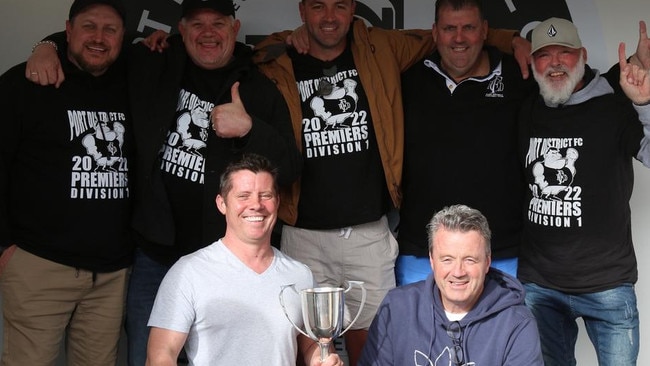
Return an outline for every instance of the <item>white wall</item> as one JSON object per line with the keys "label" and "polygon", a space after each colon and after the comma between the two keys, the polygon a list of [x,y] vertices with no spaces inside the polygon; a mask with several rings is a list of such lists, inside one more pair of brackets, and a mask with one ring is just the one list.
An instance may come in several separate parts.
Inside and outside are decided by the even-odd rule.
{"label": "white wall", "polygon": [[45,1],[31,0],[0,0],[0,73],[3,73],[12,66],[25,60],[30,53],[33,44],[52,32],[64,29],[65,23],[70,5],[73,0],[49,0]]}
{"label": "white wall", "polygon": [[[646,348],[650,343],[650,291],[647,290],[650,285],[650,171],[636,161],[635,170],[636,177],[634,194],[631,201],[633,234],[639,270],[639,280],[637,284],[638,307],[640,312],[641,330],[640,350],[638,364],[650,364],[650,349]],[[624,41],[627,47],[628,55],[635,50],[638,39],[638,20],[644,20],[650,26],[650,1],[644,0],[594,0],[599,14],[593,14],[592,22],[600,22],[606,51],[606,60],[591,60],[592,65],[604,69],[617,62],[617,50],[619,42]],[[579,365],[597,365],[596,358],[583,328],[581,328],[578,350]],[[585,44],[587,48],[589,53],[589,44]]]}
{"label": "white wall", "polygon": [[[604,71],[617,60],[618,41],[626,41],[629,55],[635,49],[638,35],[638,20],[645,19],[650,26],[650,0],[566,0],[573,18],[581,32],[581,36],[590,56],[589,64]],[[51,32],[63,29],[68,10],[72,0],[0,0],[0,74],[26,58],[30,52],[32,44]],[[650,327],[647,322],[650,316],[650,291],[642,291],[650,285],[650,172],[636,163],[636,187],[631,203],[633,215],[633,232],[638,260],[640,277],[637,286],[638,304],[641,316],[641,348],[638,364],[650,364],[650,350],[644,347],[650,344]],[[300,22],[297,12],[298,0],[240,0],[241,10],[238,15],[243,21],[242,32],[246,32],[247,19],[253,34],[261,34],[257,28],[265,29],[264,24],[279,24],[269,30],[292,28]],[[406,10],[405,27],[429,28],[432,22],[433,10],[433,0],[404,0]],[[596,365],[594,353],[582,327],[576,354],[580,365]],[[180,4],[181,0],[157,0],[163,2]],[[369,0],[379,4],[387,3],[382,0]],[[504,1],[512,5],[511,0]]]}

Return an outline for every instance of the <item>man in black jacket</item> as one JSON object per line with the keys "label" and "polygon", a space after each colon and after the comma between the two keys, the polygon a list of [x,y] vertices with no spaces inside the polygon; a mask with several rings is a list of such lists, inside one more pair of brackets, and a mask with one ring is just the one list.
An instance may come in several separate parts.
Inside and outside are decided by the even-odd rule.
{"label": "man in black jacket", "polygon": [[180,257],[206,246],[219,239],[225,233],[225,220],[216,210],[214,200],[218,192],[218,178],[229,162],[246,152],[254,152],[268,157],[280,170],[280,184],[286,184],[297,177],[300,158],[297,152],[286,106],[275,86],[255,69],[251,61],[251,51],[246,45],[235,42],[240,23],[234,16],[234,6],[230,0],[185,0],[183,4],[183,16],[179,24],[180,35],[169,38],[169,48],[161,53],[155,53],[142,46],[136,46],[129,58],[129,90],[135,127],[137,154],[136,196],[133,223],[139,247],[137,251],[127,299],[127,330],[129,338],[129,364],[144,366],[148,333],[147,323],[157,289],[169,267]]}
{"label": "man in black jacket", "polygon": [[37,77],[36,71],[20,63],[0,77],[3,142],[0,146],[0,245],[5,249],[0,260],[4,335],[2,365],[43,365],[55,362],[65,336],[69,364],[115,366],[122,323],[128,268],[132,261],[133,246],[129,226],[132,193],[129,184],[132,150],[132,126],[126,94],[125,64],[120,57],[124,32],[125,9],[118,0],[76,0],[71,6],[66,27],[67,41],[63,42],[59,60],[69,79],[61,88],[37,86],[22,76]]}
{"label": "man in black jacket", "polygon": [[235,7],[231,0],[185,0],[182,5],[183,12],[179,27],[180,35],[168,38],[169,47],[159,54],[141,45],[131,46],[128,57],[129,96],[135,127],[135,141],[137,146],[133,225],[138,246],[129,285],[127,300],[126,325],[128,340],[129,365],[145,365],[148,334],[147,322],[159,284],[169,268],[177,259],[219,239],[225,233],[225,219],[215,210],[214,201],[219,187],[218,178],[228,164],[246,152],[253,152],[267,157],[280,169],[279,183],[283,187],[299,175],[300,156],[296,148],[285,102],[273,83],[257,71],[251,61],[252,51],[245,45],[235,41],[241,22],[235,18]]}

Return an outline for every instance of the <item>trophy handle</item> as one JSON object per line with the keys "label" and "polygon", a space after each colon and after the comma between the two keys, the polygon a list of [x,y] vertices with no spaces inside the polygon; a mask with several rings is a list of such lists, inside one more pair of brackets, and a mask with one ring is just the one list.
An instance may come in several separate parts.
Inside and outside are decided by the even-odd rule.
{"label": "trophy handle", "polygon": [[362,296],[360,305],[357,313],[353,320],[350,323],[347,328],[346,328],[337,336],[341,336],[347,332],[352,326],[356,321],[360,315],[363,309],[366,299],[366,290],[364,286],[363,287],[364,283],[363,281],[348,281],[348,288],[343,292],[346,293],[354,286],[357,286],[361,288],[362,292]]}
{"label": "trophy handle", "polygon": [[[284,303],[283,296],[284,291],[288,288],[291,288],[295,293],[299,295],[298,291],[295,288],[295,284],[289,284],[287,285],[283,285],[281,286],[281,290],[279,294],[279,300],[284,313],[286,317],[295,329],[296,329],[301,333],[306,336],[306,337],[311,338],[308,334],[295,324],[288,314]],[[365,291],[364,293],[364,299],[365,297]]]}

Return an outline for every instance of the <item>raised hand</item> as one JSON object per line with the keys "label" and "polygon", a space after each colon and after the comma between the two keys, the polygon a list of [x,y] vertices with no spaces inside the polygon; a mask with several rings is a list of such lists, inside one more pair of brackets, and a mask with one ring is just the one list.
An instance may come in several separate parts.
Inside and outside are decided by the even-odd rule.
{"label": "raised hand", "polygon": [[226,138],[236,138],[245,136],[252,129],[252,119],[246,110],[239,94],[239,82],[235,82],[231,88],[231,102],[215,106],[211,113],[211,121],[214,130],[219,137]]}
{"label": "raised hand", "polygon": [[620,77],[620,84],[625,94],[634,104],[643,105],[650,103],[650,82],[648,79],[648,70],[632,63],[627,62],[624,43],[620,43],[618,51],[619,55]]}

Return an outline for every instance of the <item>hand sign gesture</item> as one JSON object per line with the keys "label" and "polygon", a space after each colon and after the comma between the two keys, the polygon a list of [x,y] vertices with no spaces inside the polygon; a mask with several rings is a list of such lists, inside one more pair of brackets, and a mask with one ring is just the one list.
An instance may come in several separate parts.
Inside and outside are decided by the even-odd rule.
{"label": "hand sign gesture", "polygon": [[625,52],[625,44],[620,42],[618,51],[619,53],[620,79],[620,84],[624,92],[631,101],[638,105],[644,105],[650,103],[650,82],[648,79],[648,70],[642,68],[637,65],[627,62]]}
{"label": "hand sign gesture", "polygon": [[245,136],[252,129],[252,118],[248,115],[239,95],[239,82],[235,82],[231,88],[231,102],[215,106],[211,113],[211,121],[214,130],[219,137],[226,138],[236,138]]}

